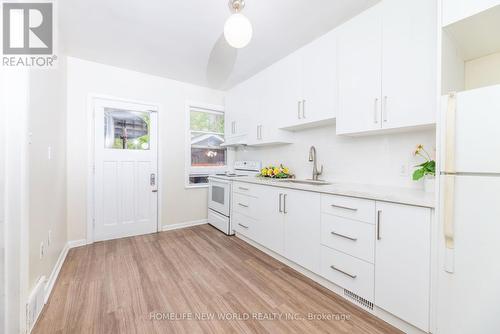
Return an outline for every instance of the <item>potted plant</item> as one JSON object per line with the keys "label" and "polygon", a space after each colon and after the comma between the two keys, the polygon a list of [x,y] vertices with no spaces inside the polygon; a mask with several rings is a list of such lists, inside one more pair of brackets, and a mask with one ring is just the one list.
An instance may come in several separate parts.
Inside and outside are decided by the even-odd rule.
{"label": "potted plant", "polygon": [[425,150],[423,145],[419,144],[416,148],[414,152],[414,156],[423,158],[426,161],[414,167],[417,167],[413,174],[413,180],[417,181],[424,178],[424,188],[426,192],[435,192],[435,176],[436,162],[431,157],[429,153]]}

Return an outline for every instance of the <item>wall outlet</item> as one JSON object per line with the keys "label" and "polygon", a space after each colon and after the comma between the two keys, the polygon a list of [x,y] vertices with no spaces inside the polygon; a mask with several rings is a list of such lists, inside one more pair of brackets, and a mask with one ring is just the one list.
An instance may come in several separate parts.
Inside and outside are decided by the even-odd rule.
{"label": "wall outlet", "polygon": [[50,146],[48,146],[47,151],[47,158],[49,161],[52,160],[52,147]]}
{"label": "wall outlet", "polygon": [[40,259],[43,259],[44,254],[45,250],[44,248],[44,244],[45,243],[41,242],[40,247]]}
{"label": "wall outlet", "polygon": [[47,246],[50,246],[51,244],[52,238],[51,234],[52,234],[51,230],[48,231]]}

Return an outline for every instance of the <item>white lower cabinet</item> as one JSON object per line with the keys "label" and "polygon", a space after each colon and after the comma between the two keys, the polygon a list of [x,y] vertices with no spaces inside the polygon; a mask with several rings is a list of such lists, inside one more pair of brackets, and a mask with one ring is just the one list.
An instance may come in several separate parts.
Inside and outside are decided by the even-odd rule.
{"label": "white lower cabinet", "polygon": [[381,202],[377,202],[377,210],[379,217],[377,224],[375,256],[375,304],[386,311],[415,326],[425,331],[429,331],[430,303],[430,259],[431,237],[430,233],[431,213],[430,209]]}
{"label": "white lower cabinet", "polygon": [[374,299],[374,265],[341,252],[335,250],[325,246],[321,246],[321,275],[332,282],[354,293],[372,303]]}
{"label": "white lower cabinet", "polygon": [[374,263],[375,225],[353,220],[326,214],[321,214],[321,224],[322,228],[321,233],[321,243],[324,245],[373,264]]}
{"label": "white lower cabinet", "polygon": [[320,265],[320,194],[302,191],[286,190],[283,194],[283,199],[284,205],[283,209],[284,215],[284,251],[283,255],[290,260],[313,272],[318,272]]}
{"label": "white lower cabinet", "polygon": [[381,309],[424,331],[429,332],[430,310],[430,285],[431,231],[432,209],[369,200],[268,186],[235,182],[233,186],[233,225],[237,232],[299,265],[345,289]]}

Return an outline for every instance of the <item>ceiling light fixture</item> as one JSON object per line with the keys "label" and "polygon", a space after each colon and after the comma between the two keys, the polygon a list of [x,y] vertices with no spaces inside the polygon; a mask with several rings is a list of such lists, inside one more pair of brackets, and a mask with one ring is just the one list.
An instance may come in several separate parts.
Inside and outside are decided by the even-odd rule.
{"label": "ceiling light fixture", "polygon": [[224,28],[224,35],[227,42],[233,47],[238,49],[247,46],[252,38],[253,31],[251,22],[244,15],[240,13],[243,9],[245,5],[245,0],[229,0],[229,5],[230,9],[233,14],[229,17],[225,23]]}

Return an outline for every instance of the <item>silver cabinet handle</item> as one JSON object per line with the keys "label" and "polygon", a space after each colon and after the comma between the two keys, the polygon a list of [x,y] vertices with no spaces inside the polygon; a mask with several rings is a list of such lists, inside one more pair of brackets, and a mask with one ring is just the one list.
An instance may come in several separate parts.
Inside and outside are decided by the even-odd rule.
{"label": "silver cabinet handle", "polygon": [[305,120],[306,116],[305,111],[306,100],[302,100],[302,116]]}
{"label": "silver cabinet handle", "polygon": [[383,211],[379,210],[377,212],[377,220],[376,224],[377,228],[377,240],[381,240],[380,230],[381,216],[381,212]]}
{"label": "silver cabinet handle", "polygon": [[331,265],[330,268],[347,276],[353,279],[354,279],[358,276],[357,275],[353,275],[342,270],[338,268],[333,265]]}
{"label": "silver cabinet handle", "polygon": [[241,190],[248,191],[249,189],[250,188],[239,187],[237,188]]}
{"label": "silver cabinet handle", "polygon": [[352,211],[358,211],[358,209],[356,208],[354,208],[343,206],[332,204],[330,205],[334,208],[338,208]]}
{"label": "silver cabinet handle", "polygon": [[387,117],[387,104],[388,96],[384,96],[383,114],[383,122],[387,122],[388,118]]}
{"label": "silver cabinet handle", "polygon": [[347,239],[353,241],[357,241],[357,238],[350,237],[342,234],[337,233],[333,231],[331,233],[332,235]]}
{"label": "silver cabinet handle", "polygon": [[256,129],[257,131],[257,135],[256,133],[257,140],[261,139],[259,137],[259,127],[260,127],[258,124]]}
{"label": "silver cabinet handle", "polygon": [[298,119],[301,119],[301,101],[298,101],[297,114]]}
{"label": "silver cabinet handle", "polygon": [[246,208],[248,208],[250,206],[240,203],[237,204],[240,206]]}
{"label": "silver cabinet handle", "polygon": [[283,213],[286,214],[288,213],[286,208],[286,204],[287,194],[283,194]]}
{"label": "silver cabinet handle", "polygon": [[250,228],[249,227],[245,225],[238,223],[238,225],[246,229]]}
{"label": "silver cabinet handle", "polygon": [[374,105],[374,123],[377,124],[378,124],[378,106],[379,98],[375,98]]}
{"label": "silver cabinet handle", "polygon": [[156,184],[156,177],[155,173],[151,173],[150,176],[150,184],[151,186],[155,186]]}
{"label": "silver cabinet handle", "polygon": [[281,192],[279,195],[279,211],[280,213],[284,212],[282,210],[282,201],[283,195]]}

